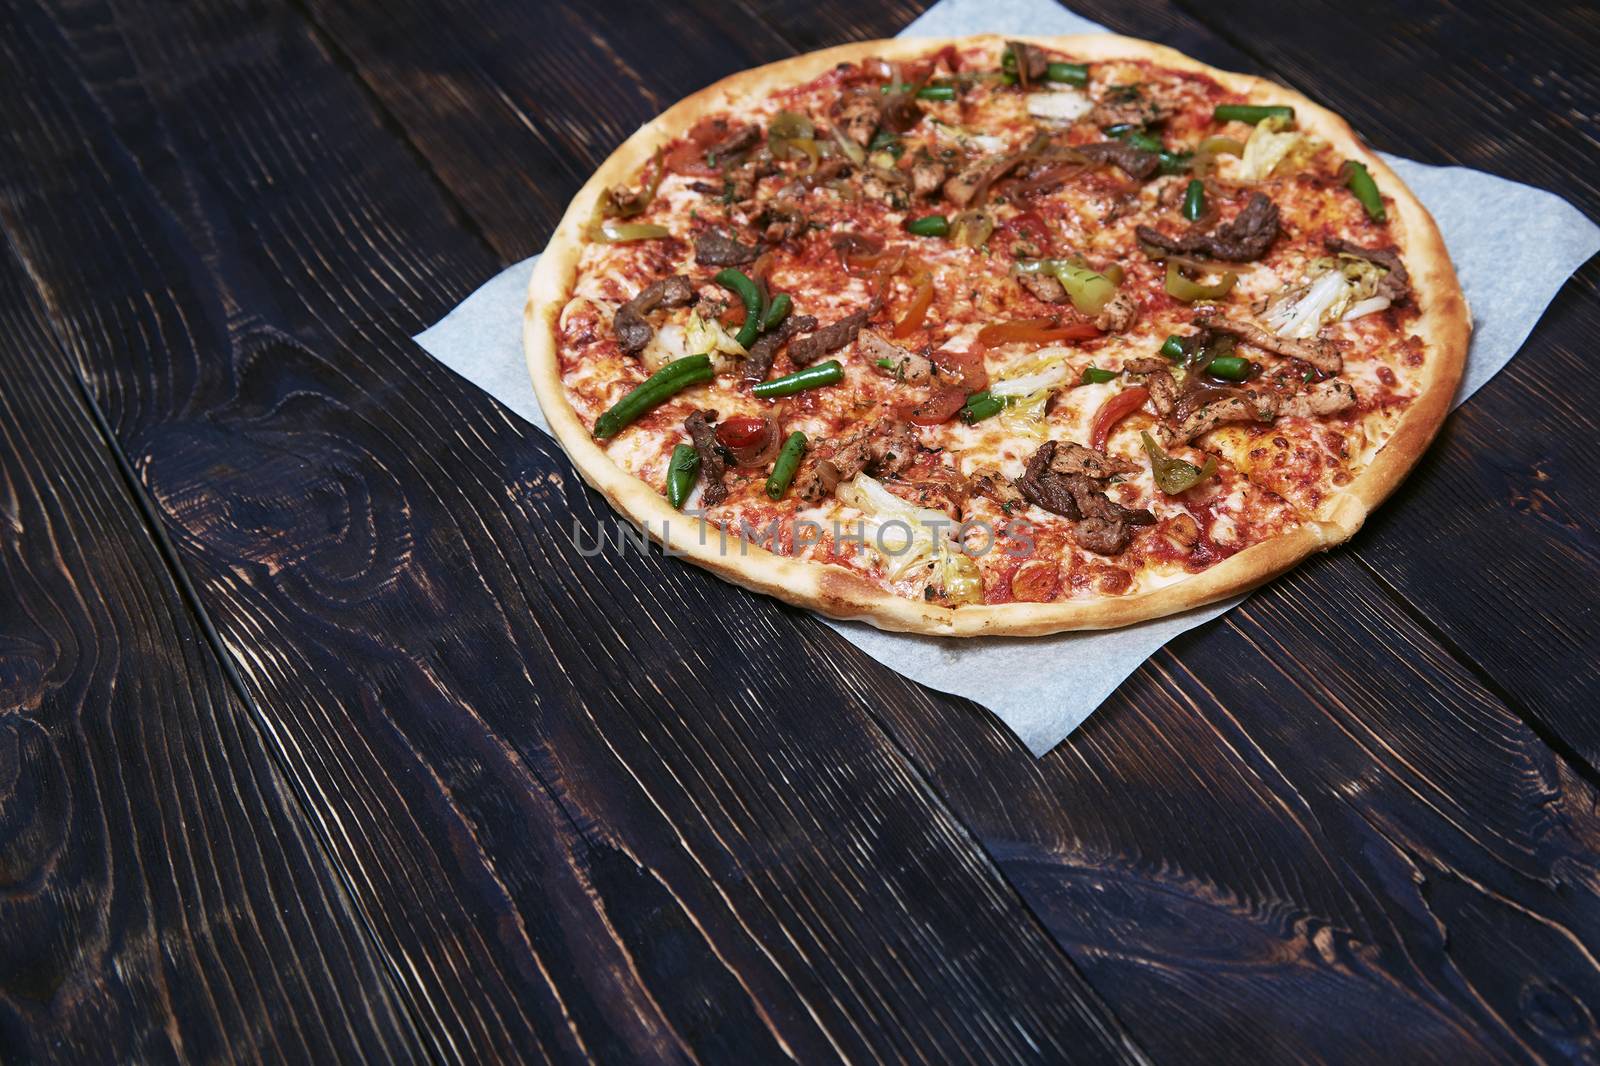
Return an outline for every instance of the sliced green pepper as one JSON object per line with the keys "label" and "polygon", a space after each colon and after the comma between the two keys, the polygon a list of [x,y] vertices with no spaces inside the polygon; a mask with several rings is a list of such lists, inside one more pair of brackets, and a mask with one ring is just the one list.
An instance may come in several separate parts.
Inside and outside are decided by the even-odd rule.
{"label": "sliced green pepper", "polygon": [[1140,433],[1144,448],[1150,459],[1153,478],[1158,488],[1168,495],[1176,495],[1188,490],[1216,473],[1217,465],[1214,457],[1208,456],[1202,468],[1186,461],[1169,456],[1161,450],[1147,430]]}
{"label": "sliced green pepper", "polygon": [[1076,309],[1086,314],[1097,314],[1116,293],[1116,284],[1109,276],[1068,260],[1056,259],[1018,260],[1012,268],[1018,273],[1034,274],[1043,273],[1056,277],[1067,293]]}
{"label": "sliced green pepper", "polygon": [[1351,160],[1344,163],[1345,185],[1363,205],[1370,220],[1380,223],[1386,222],[1386,211],[1381,194],[1369,171],[1363,163]]}
{"label": "sliced green pepper", "polygon": [[638,240],[658,239],[672,235],[667,227],[652,223],[635,223],[619,222],[612,219],[604,219],[594,232],[600,241],[607,243],[623,243]]}
{"label": "sliced green pepper", "polygon": [[950,223],[946,216],[937,214],[924,216],[908,221],[905,228],[913,235],[928,237],[944,237],[948,235],[950,230]]}
{"label": "sliced green pepper", "polygon": [[1165,291],[1174,298],[1184,302],[1192,302],[1199,300],[1219,299],[1230,292],[1237,280],[1237,275],[1231,271],[1224,272],[1218,282],[1212,285],[1205,285],[1188,278],[1183,272],[1178,263],[1169,260],[1166,274]]}
{"label": "sliced green pepper", "polygon": [[1295,116],[1294,109],[1289,106],[1267,105],[1226,104],[1217,106],[1214,110],[1214,120],[1218,122],[1239,121],[1251,124],[1255,124],[1266,118],[1277,117],[1292,121]]}
{"label": "sliced green pepper", "polygon": [[746,308],[746,318],[735,339],[743,347],[748,348],[756,338],[762,327],[762,297],[759,286],[739,269],[728,267],[718,272],[714,278],[717,283],[738,295]]}
{"label": "sliced green pepper", "polygon": [[700,460],[697,450],[691,445],[679,444],[674,448],[669,463],[666,480],[666,493],[669,504],[676,509],[681,509],[697,480]]}
{"label": "sliced green pepper", "polygon": [[594,425],[594,436],[599,439],[607,439],[614,436],[634,420],[689,386],[713,379],[714,373],[708,354],[699,354],[684,357],[667,363],[601,415]]}
{"label": "sliced green pepper", "polygon": [[1093,384],[1109,382],[1119,376],[1117,371],[1089,366],[1083,372],[1081,378],[1081,384]]}
{"label": "sliced green pepper", "polygon": [[1184,339],[1176,335],[1169,335],[1160,348],[1160,354],[1175,362],[1182,361],[1186,355]]}
{"label": "sliced green pepper", "polygon": [[1205,214],[1206,208],[1205,187],[1204,182],[1198,179],[1191,179],[1187,185],[1182,206],[1182,213],[1185,218],[1191,221],[1197,220]]}
{"label": "sliced green pepper", "polygon": [[836,360],[829,360],[784,376],[766,381],[754,386],[751,391],[753,395],[765,399],[778,398],[808,389],[838,383],[843,377],[842,365]]}
{"label": "sliced green pepper", "polygon": [[796,474],[802,456],[807,446],[807,438],[803,432],[793,431],[786,439],[775,462],[772,472],[765,485],[765,493],[775,501],[781,499]]}

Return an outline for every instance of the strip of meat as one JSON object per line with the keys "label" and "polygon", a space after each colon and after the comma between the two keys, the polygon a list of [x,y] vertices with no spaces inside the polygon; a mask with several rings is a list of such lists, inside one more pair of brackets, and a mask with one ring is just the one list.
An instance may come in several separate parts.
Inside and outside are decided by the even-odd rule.
{"label": "strip of meat", "polygon": [[698,264],[708,266],[736,266],[754,261],[762,251],[758,245],[745,245],[736,240],[732,235],[721,229],[710,229],[695,238],[695,256]]}
{"label": "strip of meat", "polygon": [[1117,126],[1148,126],[1161,122],[1175,110],[1173,105],[1164,100],[1148,96],[1143,88],[1137,85],[1118,85],[1108,89],[1084,120],[1099,129]]}
{"label": "strip of meat", "polygon": [[762,231],[763,238],[770,244],[778,244],[799,236],[807,230],[808,221],[799,204],[791,198],[781,197],[762,206],[755,217],[755,223]]}
{"label": "strip of meat", "polygon": [[1389,299],[1392,304],[1402,304],[1411,297],[1409,274],[1395,247],[1369,248],[1335,237],[1325,239],[1324,245],[1329,251],[1354,256],[1366,260],[1384,268],[1387,272],[1378,285],[1378,294]]}
{"label": "strip of meat", "polygon": [[1218,315],[1199,319],[1197,323],[1217,331],[1231,334],[1253,347],[1287,357],[1299,359],[1329,373],[1338,373],[1342,368],[1342,356],[1338,347],[1331,339],[1319,338],[1305,340],[1279,336],[1250,321]]}
{"label": "strip of meat", "polygon": [[751,123],[734,128],[719,141],[707,148],[706,152],[713,166],[724,158],[752,147],[760,137],[760,129]]}
{"label": "strip of meat", "polygon": [[1142,181],[1154,175],[1160,164],[1160,158],[1157,154],[1142,150],[1120,141],[1106,141],[1074,147],[1075,151],[1098,162],[1113,164],[1134,179]]}
{"label": "strip of meat", "polygon": [[756,384],[766,380],[778,352],[792,336],[815,329],[817,321],[813,316],[791,314],[776,326],[760,336],[751,346],[742,368],[742,377],[749,384]]}
{"label": "strip of meat", "polygon": [[1153,357],[1126,360],[1123,365],[1124,371],[1144,375],[1151,403],[1158,414],[1164,418],[1171,415],[1176,407],[1178,399],[1178,386],[1170,370],[1171,365],[1166,360]]}
{"label": "strip of meat", "polygon": [[1015,41],[1007,41],[1006,46],[1016,61],[1016,71],[1018,86],[1026,91],[1031,84],[1045,78],[1048,70],[1048,59],[1042,50],[1023,42]]}
{"label": "strip of meat", "polygon": [[1073,442],[1059,442],[1049,463],[1049,469],[1054,473],[1066,475],[1074,474],[1086,476],[1098,480],[1105,480],[1119,474],[1136,472],[1139,468],[1137,464]]}
{"label": "strip of meat", "polygon": [[1185,444],[1223,424],[1249,422],[1270,423],[1278,416],[1281,401],[1275,394],[1264,392],[1249,392],[1242,396],[1230,396],[1195,410],[1182,420],[1176,428],[1164,434],[1167,444]]}
{"label": "strip of meat", "polygon": [[1027,160],[1033,158],[1039,150],[1034,143],[1021,150],[999,158],[989,157],[964,170],[944,183],[944,195],[958,206],[981,206],[993,184]]}
{"label": "strip of meat", "polygon": [[1189,231],[1177,237],[1169,236],[1149,226],[1138,226],[1136,232],[1138,240],[1170,254],[1189,254],[1203,253],[1215,259],[1239,262],[1255,260],[1264,255],[1279,232],[1279,212],[1275,205],[1264,193],[1254,193],[1242,211],[1230,222],[1207,232]]}
{"label": "strip of meat", "polygon": [[715,410],[693,411],[685,420],[685,428],[690,435],[700,460],[700,472],[703,485],[702,502],[705,507],[715,506],[725,501],[728,495],[728,490],[724,482],[726,463],[711,424],[718,417]]}
{"label": "strip of meat", "polygon": [[1357,396],[1352,386],[1341,380],[1334,379],[1313,384],[1304,392],[1288,397],[1282,402],[1279,412],[1280,417],[1296,416],[1303,417],[1316,417],[1340,413],[1356,405]]}
{"label": "strip of meat", "polygon": [[1068,295],[1064,287],[1056,277],[1042,273],[1021,273],[1016,275],[1016,280],[1035,297],[1046,303],[1067,303]]}
{"label": "strip of meat", "polygon": [[926,384],[932,376],[933,366],[930,360],[884,339],[872,331],[863,331],[859,338],[859,345],[863,353],[875,362],[885,360],[892,364],[892,372],[899,381],[915,385]]}
{"label": "strip of meat", "polygon": [[1028,502],[1044,510],[1075,520],[1081,518],[1081,513],[1070,489],[1061,477],[1053,475],[1049,469],[1057,448],[1057,441],[1045,441],[1030,458],[1022,475],[1016,479],[1015,486]]}
{"label": "strip of meat", "polygon": [[922,119],[923,111],[917,104],[915,88],[921,88],[918,86],[911,89],[883,94],[879,97],[878,122],[884,128],[897,133],[903,133],[914,127]]}
{"label": "strip of meat", "polygon": [[[1015,486],[1024,498],[1043,509],[1073,520],[1074,541],[1086,550],[1109,555],[1119,554],[1131,543],[1133,526],[1154,524],[1155,518],[1150,510],[1127,508],[1111,500],[1102,489],[1101,483],[1115,473],[1132,472],[1133,465],[1071,442],[1046,441],[1031,458]],[[1105,471],[1097,475],[1088,471]]]}
{"label": "strip of meat", "polygon": [[985,496],[1000,506],[1004,513],[1009,514],[1026,502],[1024,498],[1015,485],[996,470],[988,467],[975,472],[971,477],[970,484],[971,491],[975,494]]}
{"label": "strip of meat", "polygon": [[844,135],[859,145],[864,146],[868,144],[875,133],[879,120],[880,94],[874,89],[859,89],[846,94],[840,100],[837,110],[837,118]]}
{"label": "strip of meat", "polygon": [[835,322],[793,342],[789,348],[789,355],[792,362],[802,367],[810,364],[822,356],[837,351],[853,341],[869,319],[870,309],[863,309]]}
{"label": "strip of meat", "polygon": [[1122,333],[1130,329],[1137,319],[1139,310],[1139,302],[1128,292],[1117,292],[1102,308],[1096,315],[1093,321],[1095,326],[1104,332],[1111,333]]}
{"label": "strip of meat", "polygon": [[695,297],[694,288],[688,277],[683,275],[673,275],[653,282],[634,297],[619,307],[613,318],[613,328],[623,353],[634,354],[642,350],[653,338],[653,330],[644,317],[659,307],[676,308],[690,303]]}
{"label": "strip of meat", "polygon": [[929,196],[937,194],[947,179],[948,169],[945,164],[921,153],[913,164],[911,170],[913,191],[916,196]]}
{"label": "strip of meat", "polygon": [[916,443],[910,427],[905,423],[890,419],[879,419],[870,426],[857,431],[839,442],[830,454],[819,457],[797,477],[794,483],[795,491],[805,501],[815,503],[832,493],[838,484],[865,470],[880,475],[895,474],[906,468],[915,458]]}

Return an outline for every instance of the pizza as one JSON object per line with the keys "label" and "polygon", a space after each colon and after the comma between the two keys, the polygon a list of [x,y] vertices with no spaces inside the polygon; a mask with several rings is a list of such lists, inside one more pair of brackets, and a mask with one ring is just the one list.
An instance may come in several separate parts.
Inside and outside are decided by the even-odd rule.
{"label": "pizza", "polygon": [[679,103],[627,139],[576,196],[532,276],[524,342],[541,408],[577,468],[626,518],[695,563],[742,585],[833,616],[934,635],[1030,634],[1131,624],[1235,595],[1348,538],[1417,461],[1444,418],[1464,363],[1470,325],[1461,290],[1433,219],[1339,117],[1280,85],[1208,67],[1162,46],[1111,36],[872,41],[823,51],[735,75]]}

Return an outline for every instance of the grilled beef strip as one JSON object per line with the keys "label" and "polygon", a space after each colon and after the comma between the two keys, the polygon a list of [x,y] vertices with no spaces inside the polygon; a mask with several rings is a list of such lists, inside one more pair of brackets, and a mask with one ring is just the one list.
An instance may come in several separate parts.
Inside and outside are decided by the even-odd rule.
{"label": "grilled beef strip", "polygon": [[700,460],[700,472],[703,485],[702,502],[704,506],[715,506],[725,501],[728,495],[728,490],[724,482],[726,470],[726,460],[719,444],[716,440],[712,423],[718,418],[715,410],[693,411],[685,420],[685,429],[690,435]]}
{"label": "grilled beef strip", "polygon": [[1145,151],[1123,142],[1107,141],[1074,147],[1075,151],[1098,162],[1113,164],[1136,180],[1143,181],[1153,176],[1159,168],[1161,158],[1155,153]]}
{"label": "grilled beef strip", "polygon": [[686,305],[695,298],[695,291],[688,277],[683,275],[673,275],[653,282],[628,301],[619,307],[613,318],[613,328],[623,352],[634,355],[643,349],[653,337],[653,329],[644,316],[660,307],[673,308]]}
{"label": "grilled beef strip", "polygon": [[1410,299],[1411,291],[1409,275],[1395,247],[1369,248],[1335,237],[1324,240],[1324,247],[1332,253],[1350,255],[1366,260],[1384,268],[1388,272],[1378,284],[1378,294],[1389,298],[1392,304],[1399,305]]}
{"label": "grilled beef strip", "polygon": [[1148,226],[1137,226],[1136,233],[1139,240],[1168,254],[1189,255],[1201,253],[1216,259],[1238,262],[1256,260],[1266,253],[1279,231],[1279,212],[1276,206],[1265,194],[1256,192],[1233,220],[1208,232],[1189,231],[1174,237]]}
{"label": "grilled beef strip", "polygon": [[791,343],[789,347],[789,357],[796,366],[807,366],[823,356],[838,350],[852,342],[870,317],[871,308],[860,310]]}
{"label": "grilled beef strip", "polygon": [[1276,354],[1301,360],[1327,373],[1338,373],[1342,368],[1342,356],[1338,347],[1331,339],[1319,338],[1307,340],[1279,336],[1248,320],[1216,315],[1197,319],[1197,323],[1218,332],[1229,333],[1253,347]]}
{"label": "grilled beef strip", "polygon": [[787,341],[795,335],[815,329],[817,321],[813,316],[791,314],[776,326],[760,336],[751,346],[742,368],[742,376],[747,383],[754,385],[766,380],[777,353]]}
{"label": "grilled beef strip", "polygon": [[[1104,481],[1115,473],[1132,471],[1126,462],[1071,442],[1052,441],[1044,442],[1029,460],[1022,476],[1016,479],[1015,486],[1028,502],[1074,521],[1073,538],[1080,547],[1100,554],[1113,555],[1125,550],[1132,539],[1132,526],[1154,524],[1155,516],[1147,509],[1130,509],[1111,500],[1104,491]],[[1104,476],[1089,474],[1091,470],[1105,471]]]}
{"label": "grilled beef strip", "polygon": [[715,228],[701,233],[695,240],[695,257],[698,264],[705,266],[739,266],[753,261],[760,255],[761,249],[759,245],[744,245],[725,230]]}

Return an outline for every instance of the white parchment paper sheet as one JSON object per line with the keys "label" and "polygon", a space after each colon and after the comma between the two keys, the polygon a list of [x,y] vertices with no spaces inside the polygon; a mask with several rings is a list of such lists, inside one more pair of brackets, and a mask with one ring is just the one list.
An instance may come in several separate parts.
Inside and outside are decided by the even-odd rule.
{"label": "white parchment paper sheet", "polygon": [[[1516,352],[1565,280],[1600,248],[1600,230],[1567,202],[1548,192],[1472,170],[1430,165],[1384,156],[1437,219],[1455,263],[1473,314],[1474,331],[1466,372],[1455,402],[1459,404],[1490,379]],[[862,623],[827,622],[877,661],[920,683],[977,701],[998,716],[1038,756],[1068,736],[1147,657],[1175,636],[1232,608],[1243,598],[1119,630],[1030,638],[941,639],[883,632]],[[414,339],[431,354],[548,433],[528,377],[521,345],[522,310],[535,257],[510,267],[476,291],[443,320]],[[901,36],[956,36],[986,32],[1042,35],[1104,32],[1104,28],[1046,0],[942,0],[911,24]]]}

